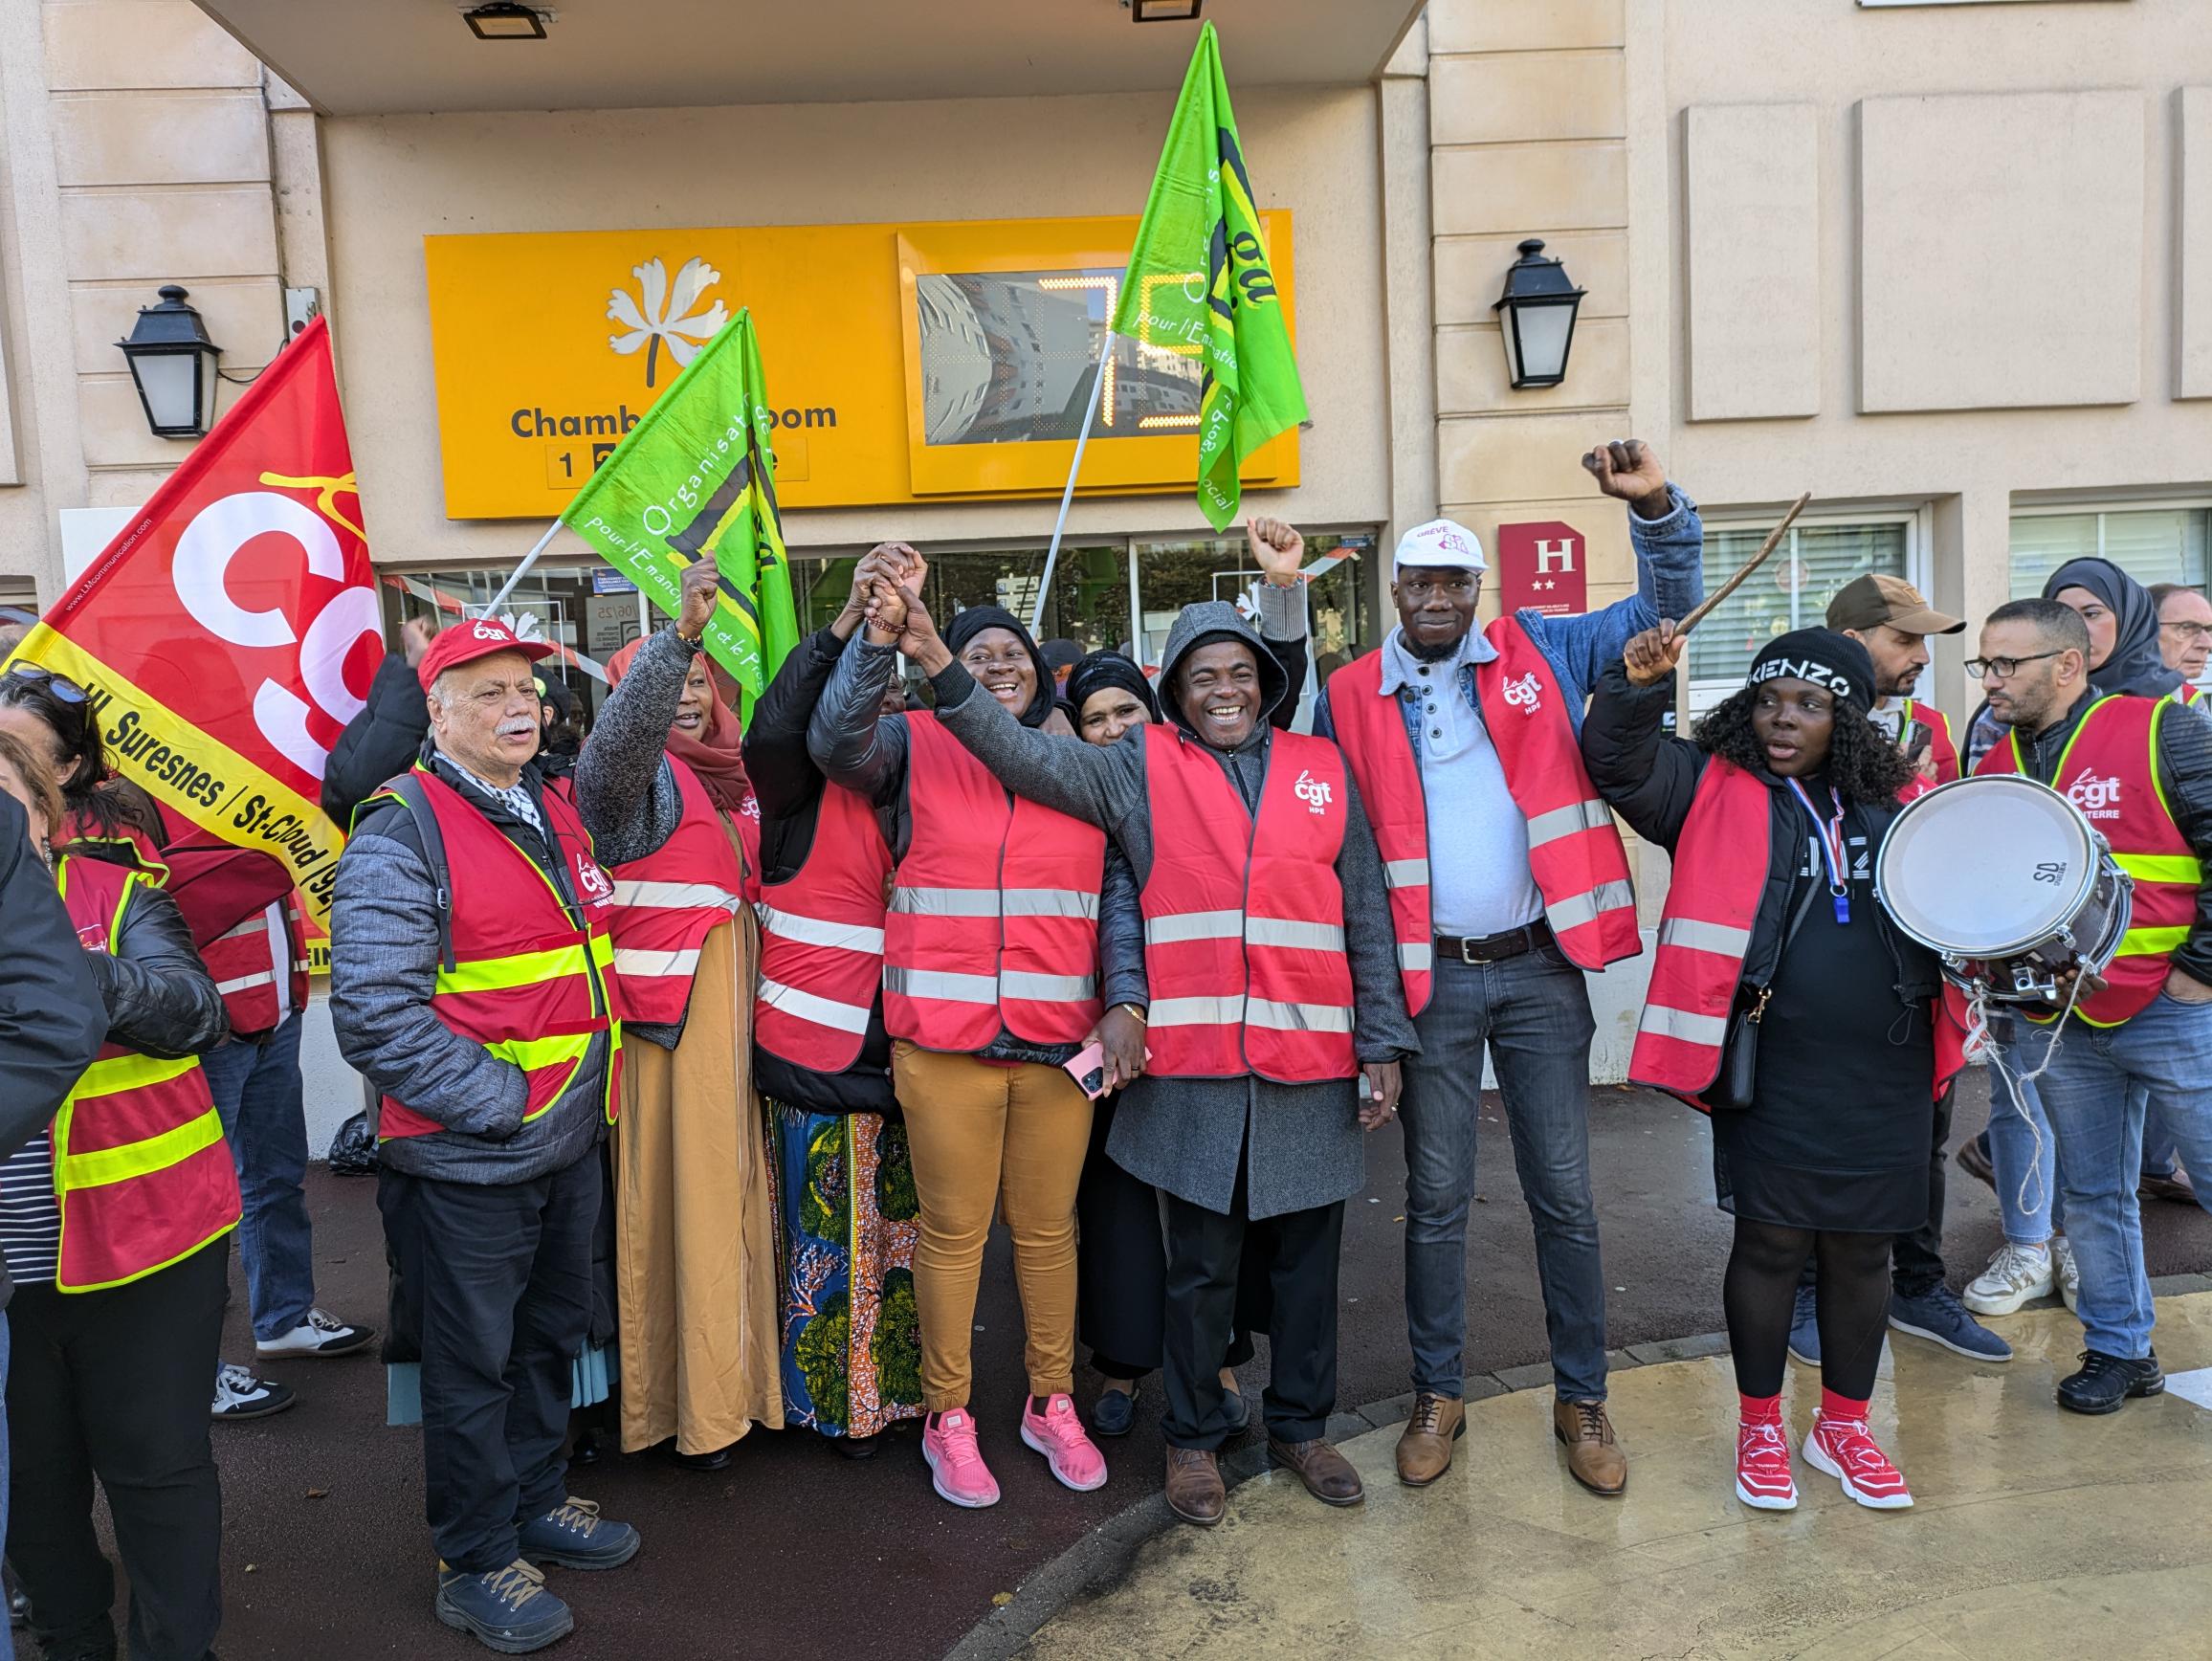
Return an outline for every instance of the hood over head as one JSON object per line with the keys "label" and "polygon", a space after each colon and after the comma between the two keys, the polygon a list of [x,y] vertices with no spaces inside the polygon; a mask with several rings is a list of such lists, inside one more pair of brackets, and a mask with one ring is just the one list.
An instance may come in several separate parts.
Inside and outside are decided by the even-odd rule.
{"label": "hood over head", "polygon": [[1261,700],[1256,732],[1266,733],[1270,718],[1290,694],[1289,677],[1270,648],[1229,601],[1207,601],[1184,607],[1172,627],[1162,654],[1159,687],[1159,702],[1165,718],[1185,733],[1192,731],[1181,709],[1179,680],[1183,660],[1198,646],[1224,639],[1234,639],[1250,647],[1257,662]]}
{"label": "hood over head", "polygon": [[1079,724],[1082,707],[1094,694],[1116,686],[1127,691],[1145,706],[1152,722],[1161,720],[1161,705],[1151,682],[1133,659],[1118,652],[1101,650],[1087,654],[1072,668],[1063,690],[1063,699]]}
{"label": "hood over head", "polygon": [[1036,685],[1029,704],[1020,715],[1021,725],[1039,727],[1054,709],[1058,691],[1054,675],[1028,628],[1008,610],[994,605],[969,607],[956,613],[942,631],[942,639],[957,660],[975,636],[988,629],[1002,629],[1016,635],[1032,662]]}
{"label": "hood over head", "polygon": [[2115,616],[2117,627],[2113,650],[2105,664],[2089,675],[2093,690],[2102,697],[2120,694],[2156,698],[2171,693],[2182,682],[2180,674],[2164,666],[2160,653],[2157,609],[2144,587],[2108,560],[2090,557],[2071,560],[2054,571],[2042,589],[2043,597],[2054,600],[2063,589],[2079,587],[2096,595]]}

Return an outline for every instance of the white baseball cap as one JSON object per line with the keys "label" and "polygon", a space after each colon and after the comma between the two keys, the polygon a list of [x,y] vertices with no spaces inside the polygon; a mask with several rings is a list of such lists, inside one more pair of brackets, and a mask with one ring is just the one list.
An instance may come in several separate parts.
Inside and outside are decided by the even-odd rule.
{"label": "white baseball cap", "polygon": [[1483,548],[1475,534],[1454,520],[1439,518],[1413,527],[1403,534],[1393,555],[1393,572],[1405,567],[1458,567],[1480,571],[1488,569]]}

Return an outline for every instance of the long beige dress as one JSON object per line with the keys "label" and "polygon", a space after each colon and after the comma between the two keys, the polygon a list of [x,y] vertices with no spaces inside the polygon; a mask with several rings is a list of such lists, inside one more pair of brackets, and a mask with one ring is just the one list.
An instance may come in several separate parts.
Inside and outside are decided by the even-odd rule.
{"label": "long beige dress", "polygon": [[683,1036],[673,1052],[636,1037],[623,1043],[622,1107],[613,1141],[622,1447],[631,1452],[675,1437],[679,1452],[707,1453],[736,1443],[757,1423],[780,1429],[785,1422],[779,1379],[775,1223],[760,1109],[752,1084],[750,1030],[758,927],[748,907],[711,934],[702,946]]}

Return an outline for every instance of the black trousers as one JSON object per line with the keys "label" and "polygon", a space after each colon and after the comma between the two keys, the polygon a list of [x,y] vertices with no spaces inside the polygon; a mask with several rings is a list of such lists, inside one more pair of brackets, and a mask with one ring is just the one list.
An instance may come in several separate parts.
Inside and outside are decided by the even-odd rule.
{"label": "black trousers", "polygon": [[11,1462],[7,1555],[32,1608],[32,1634],[47,1649],[63,1651],[112,1631],[113,1573],[97,1540],[93,1520],[95,1477],[109,1500],[118,1550],[129,1582],[128,1652],[134,1661],[204,1661],[220,1625],[221,1494],[211,1449],[209,1404],[218,1361],[230,1251],[228,1236],[148,1276],[107,1291],[63,1294],[50,1284],[18,1286],[7,1311],[12,1352],[6,1395]]}
{"label": "black trousers", "polygon": [[1246,1188],[1241,1172],[1228,1216],[1162,1192],[1167,1248],[1163,1436],[1174,1447],[1218,1449],[1230,1430],[1218,1371],[1234,1325],[1241,1271],[1249,1258],[1264,1266],[1270,1293],[1271,1378],[1261,1405],[1270,1434],[1291,1443],[1321,1437],[1336,1401],[1339,1250],[1344,1208],[1343,1202],[1249,1221]]}
{"label": "black trousers", "polygon": [[593,1234],[602,1196],[602,1164],[596,1148],[562,1170],[524,1183],[476,1185],[383,1171],[378,1193],[389,1248],[421,1310],[421,1386],[427,1517],[440,1560],[453,1568],[483,1573],[504,1567],[518,1558],[518,1523],[558,1506],[565,1495],[565,1463],[561,1456],[572,1397],[572,1365],[586,1341],[591,1312]]}
{"label": "black trousers", "polygon": [[[1935,1103],[1929,1176],[1929,1201],[1927,1220],[1913,1231],[1891,1238],[1891,1283],[1896,1296],[1909,1298],[1924,1296],[1946,1280],[1946,1271],[1942,1253],[1942,1236],[1947,1186],[1947,1157],[1956,1091],[1955,1080]],[[1799,1283],[1810,1287],[1817,1282],[1817,1255],[1808,1253]]]}
{"label": "black trousers", "polygon": [[[1093,1365],[1104,1377],[1139,1380],[1163,1365],[1166,1261],[1159,1191],[1120,1167],[1104,1152],[1113,1122],[1113,1096],[1095,1104],[1089,1148],[1077,1194],[1078,1334],[1092,1351]],[[1232,1335],[1221,1365],[1242,1366],[1254,1353],[1251,1333],[1267,1329],[1270,1303],[1265,1264],[1248,1257],[1239,1284]]]}

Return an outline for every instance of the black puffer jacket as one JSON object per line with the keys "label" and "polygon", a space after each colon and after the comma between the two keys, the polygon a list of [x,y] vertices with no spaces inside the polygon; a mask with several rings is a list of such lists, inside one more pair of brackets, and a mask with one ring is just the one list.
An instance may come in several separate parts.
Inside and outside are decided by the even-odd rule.
{"label": "black puffer jacket", "polygon": [[108,1018],[107,1041],[158,1059],[177,1059],[205,1052],[222,1043],[231,1033],[222,999],[194,946],[190,931],[173,898],[144,881],[133,886],[125,900],[113,952],[87,954]]}
{"label": "black puffer jacket", "polygon": [[400,653],[387,653],[377,669],[364,710],[346,726],[334,746],[325,770],[321,799],[323,809],[342,830],[349,829],[353,813],[388,780],[410,767],[430,730],[426,697],[416,672]]}
{"label": "black puffer jacket", "polygon": [[[1639,836],[1673,853],[1711,756],[1692,742],[1665,734],[1661,720],[1674,705],[1672,677],[1649,687],[1631,686],[1620,662],[1608,665],[1596,690],[1581,733],[1583,761],[1594,785]],[[1824,881],[1800,808],[1780,782],[1760,772],[1770,795],[1769,868],[1743,966],[1743,979],[1755,987],[1772,982],[1781,954],[1783,924],[1812,884]],[[1876,919],[1896,967],[1895,987],[1902,1003],[1913,1004],[1941,991],[1940,970],[1934,954],[1899,933],[1885,910],[1877,909]],[[1852,803],[1847,809],[1845,828],[1848,858],[1870,861],[1897,808]]]}

